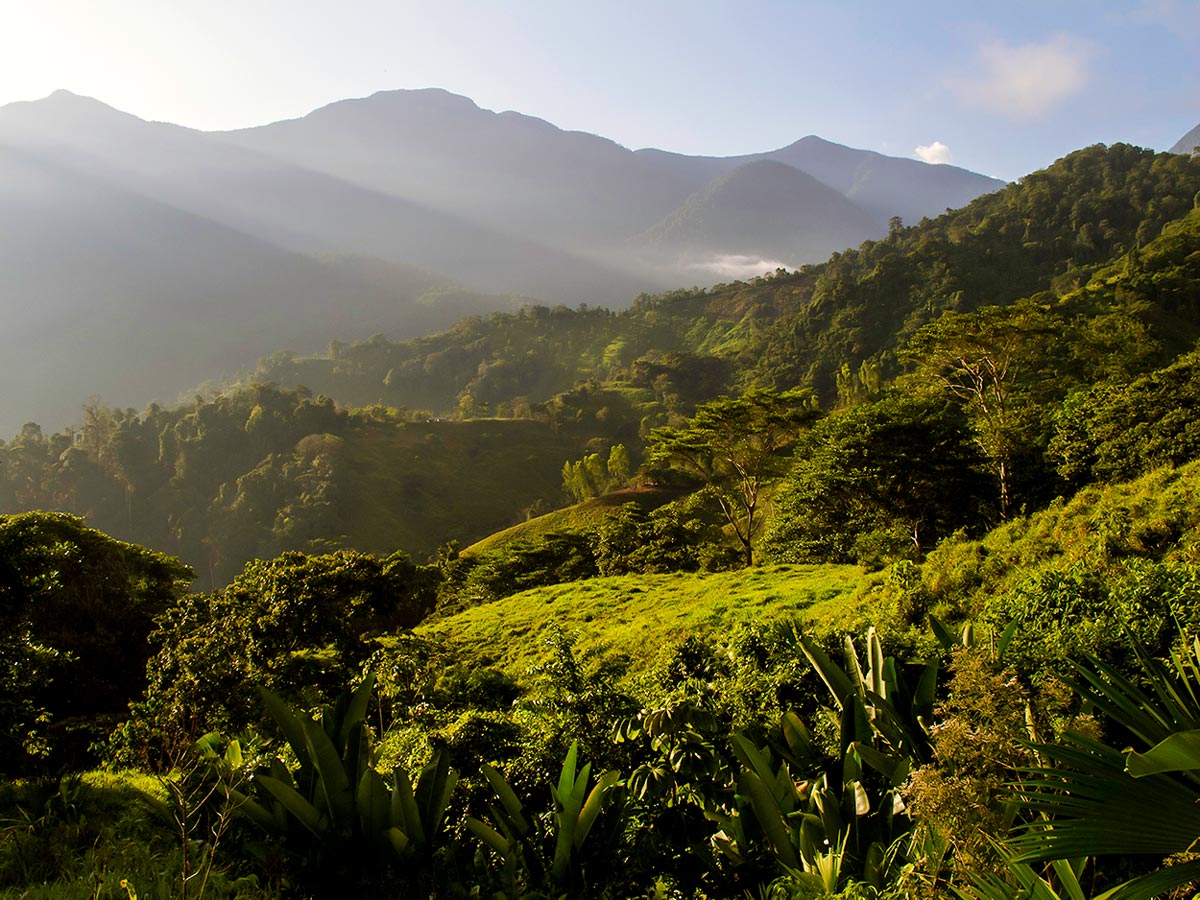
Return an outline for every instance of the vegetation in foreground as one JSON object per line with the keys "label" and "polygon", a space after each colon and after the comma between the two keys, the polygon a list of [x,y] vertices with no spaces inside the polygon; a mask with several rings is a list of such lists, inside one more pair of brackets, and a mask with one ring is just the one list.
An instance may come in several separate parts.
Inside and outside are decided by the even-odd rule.
{"label": "vegetation in foreground", "polygon": [[[428,341],[339,347],[308,367],[333,385],[420,387],[455,404],[446,423],[443,402],[348,410],[305,389],[253,384],[175,410],[117,411],[91,407],[79,431],[46,437],[33,425],[0,449],[3,508],[66,507],[206,569],[204,594],[177,560],[95,530],[70,514],[32,511],[0,517],[0,765],[0,890],[13,897],[770,897],[1185,897],[1197,877],[1200,705],[1199,439],[1194,418],[1200,239],[1196,161],[1117,147],[1084,150],[996,196],[794,274],[640,301],[628,315],[544,309],[471,321]],[[565,494],[581,505],[540,517]]]}

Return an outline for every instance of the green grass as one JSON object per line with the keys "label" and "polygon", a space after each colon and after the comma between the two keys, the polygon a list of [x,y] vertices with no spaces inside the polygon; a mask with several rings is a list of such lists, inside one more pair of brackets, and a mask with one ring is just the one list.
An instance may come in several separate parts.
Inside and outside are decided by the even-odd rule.
{"label": "green grass", "polygon": [[[741,623],[794,616],[816,634],[859,633],[872,624],[895,634],[907,631],[910,642],[930,640],[920,608],[899,612],[909,602],[889,569],[869,574],[854,565],[758,566],[730,573],[645,575],[598,578],[536,589],[425,624],[417,632],[444,640],[468,662],[495,665],[518,677],[548,656],[544,641],[553,624],[578,635],[578,649],[627,658],[632,666],[648,663],[661,647],[671,645],[689,633],[725,632]],[[1002,595],[1039,571],[1084,565],[1093,570],[1118,572],[1130,559],[1171,559],[1200,564],[1200,463],[1161,469],[1128,484],[1088,487],[1070,500],[1057,501],[1045,510],[1007,522],[977,540],[949,539],[933,551],[919,569],[938,616],[949,619],[976,618],[988,598]],[[604,515],[604,503],[593,502],[534,520],[527,526],[543,532],[586,521],[586,515]],[[485,540],[471,549],[486,549],[532,532],[515,529]]]}
{"label": "green grass", "polygon": [[938,601],[955,606],[968,617],[978,613],[987,597],[1005,593],[1019,581],[1045,569],[1065,570],[1081,563],[1095,570],[1119,569],[1127,559],[1170,559],[1200,564],[1200,460],[1176,468],[1164,467],[1126,484],[1089,486],[1069,500],[1058,500],[1046,509],[1001,525],[978,540],[948,540],[930,553],[922,567],[924,581]]}
{"label": "green grass", "polygon": [[[99,897],[127,900],[130,895],[121,882],[132,886],[141,900],[178,897],[181,855],[163,784],[153,776],[131,772],[113,773],[97,771],[82,774],[77,781],[66,779],[60,792],[52,792],[48,803],[37,782],[7,782],[0,785],[0,898],[16,900],[94,900]],[[220,859],[206,895],[216,900],[262,895],[256,883],[250,880],[235,883],[220,872]]]}
{"label": "green grass", "polygon": [[499,549],[516,541],[535,541],[552,533],[568,531],[591,532],[613,516],[624,504],[635,503],[645,510],[650,511],[678,497],[680,493],[657,488],[634,488],[617,491],[542,515],[490,535],[465,548],[462,552],[466,554],[480,554]]}
{"label": "green grass", "polygon": [[534,589],[418,627],[417,633],[443,640],[468,660],[497,666],[519,677],[548,656],[544,641],[554,625],[577,635],[577,650],[626,657],[634,664],[648,662],[662,648],[691,633],[723,631],[742,623],[794,617],[819,622],[858,607],[862,594],[879,576],[865,576],[857,566],[759,566],[726,573],[682,573],[605,577]]}

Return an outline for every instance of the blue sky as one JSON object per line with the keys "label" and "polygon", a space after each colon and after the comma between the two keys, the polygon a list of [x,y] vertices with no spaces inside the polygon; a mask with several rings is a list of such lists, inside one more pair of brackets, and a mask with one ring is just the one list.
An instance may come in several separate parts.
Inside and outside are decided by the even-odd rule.
{"label": "blue sky", "polygon": [[1084,145],[1122,140],[1165,150],[1200,120],[1200,0],[885,3],[719,2],[516,0],[497,2],[378,0],[42,0],[0,0],[0,103],[34,99],[63,86],[140,116],[207,129],[236,128],[300,115],[328,102],[394,88],[444,87],[494,110],[515,109],[568,128],[596,132],[632,148],[651,146],[688,153],[724,155],[774,149],[809,134],[898,156],[924,156],[1012,180]]}

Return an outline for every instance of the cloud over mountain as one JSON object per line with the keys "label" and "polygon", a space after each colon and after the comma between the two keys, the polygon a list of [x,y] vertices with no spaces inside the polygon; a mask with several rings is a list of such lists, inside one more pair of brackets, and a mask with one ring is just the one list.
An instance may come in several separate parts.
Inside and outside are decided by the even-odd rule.
{"label": "cloud over mountain", "polygon": [[919,145],[914,150],[915,155],[924,162],[932,164],[950,164],[953,158],[950,148],[941,141],[936,140],[928,145]]}

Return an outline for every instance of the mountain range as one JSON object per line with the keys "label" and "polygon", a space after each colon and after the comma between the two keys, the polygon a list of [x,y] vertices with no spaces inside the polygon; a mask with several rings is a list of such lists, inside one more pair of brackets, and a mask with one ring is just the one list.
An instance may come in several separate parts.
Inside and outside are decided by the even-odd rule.
{"label": "mountain range", "polygon": [[323,107],[303,118],[217,134],[141,119],[69,91],[0,108],[0,262],[6,274],[0,298],[6,321],[0,336],[0,375],[7,388],[0,433],[12,433],[28,419],[56,428],[75,418],[80,402],[94,393],[125,406],[172,399],[182,390],[252,364],[257,357],[279,349],[312,350],[334,338],[355,339],[380,331],[398,339],[442,327],[465,314],[510,307],[529,297],[552,303],[623,306],[640,291],[711,282],[809,262],[886,233],[892,215],[912,222],[1001,187],[1003,182],[963,170],[855,150],[810,136],[779,150],[739,157],[694,157],[653,150],[632,151],[596,135],[568,131],[516,112],[494,113],[443,90],[388,91]]}

